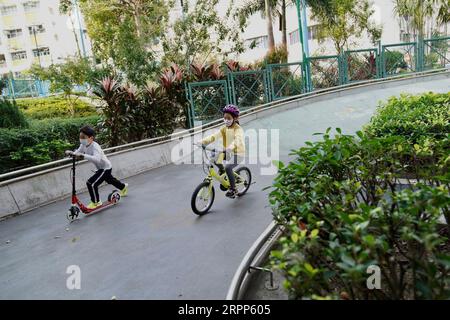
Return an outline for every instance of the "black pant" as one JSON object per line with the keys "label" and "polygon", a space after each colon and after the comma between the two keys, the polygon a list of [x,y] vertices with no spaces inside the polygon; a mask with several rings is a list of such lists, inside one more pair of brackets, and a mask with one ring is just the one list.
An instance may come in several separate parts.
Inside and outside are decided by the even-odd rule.
{"label": "black pant", "polygon": [[233,155],[232,159],[226,163],[225,167],[225,171],[227,174],[230,184],[230,188],[234,190],[236,186],[235,183],[235,178],[233,169],[238,165],[238,157],[237,155]]}
{"label": "black pant", "polygon": [[113,177],[111,173],[112,169],[103,170],[105,169],[100,169],[95,172],[95,174],[88,179],[87,184],[88,189],[92,202],[96,203],[100,201],[98,189],[102,182],[106,181],[107,183],[112,185],[120,190],[124,189],[125,185],[114,177]]}

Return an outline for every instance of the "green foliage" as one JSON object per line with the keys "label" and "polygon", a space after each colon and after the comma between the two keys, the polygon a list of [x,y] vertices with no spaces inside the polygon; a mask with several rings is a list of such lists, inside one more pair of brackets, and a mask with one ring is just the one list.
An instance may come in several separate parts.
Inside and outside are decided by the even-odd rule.
{"label": "green foliage", "polygon": [[169,14],[170,2],[163,0],[154,0],[150,1],[138,0],[123,1],[119,0],[80,0],[80,5],[86,24],[88,33],[93,43],[93,49],[97,58],[106,63],[111,61],[115,68],[123,72],[127,80],[139,86],[145,85],[148,80],[153,78],[159,70],[154,53],[158,45],[159,39],[165,35]]}
{"label": "green foliage", "polygon": [[99,123],[100,135],[110,146],[116,146],[120,144],[136,141],[146,138],[150,138],[171,133],[177,125],[180,114],[180,107],[175,99],[171,99],[164,89],[147,86],[143,89],[139,91],[132,86],[126,85],[121,85],[117,79],[111,78],[104,78],[93,93],[103,100],[104,104],[102,108],[103,120]]}
{"label": "green foliage", "polygon": [[74,149],[79,143],[79,129],[84,125],[90,125],[95,127],[99,119],[98,115],[84,118],[58,119],[35,120],[30,122],[30,127],[25,129],[0,129],[0,173],[11,171],[43,163],[45,159],[56,160],[62,157],[60,150],[68,144]]}
{"label": "green foliage", "polygon": [[450,133],[450,92],[446,93],[434,93],[431,92],[418,95],[403,94],[399,97],[392,97],[385,103],[381,103],[378,108],[376,113],[372,118],[366,129],[369,134],[376,137],[391,136],[401,135],[408,138],[411,143],[417,143],[425,138],[442,140],[447,138]]}
{"label": "green foliage", "polygon": [[384,55],[384,59],[385,69],[388,75],[398,73],[398,70],[405,70],[408,68],[408,64],[405,60],[403,53],[398,51],[385,51],[383,55]]}
{"label": "green foliage", "polygon": [[[405,152],[420,157],[421,153],[401,137],[388,137],[373,139],[358,131],[357,137],[344,135],[337,129],[338,134],[332,139],[328,130],[320,141],[313,143],[309,142],[303,147],[293,152],[295,159],[286,166],[279,164],[279,173],[274,183],[274,189],[270,194],[270,202],[273,206],[275,219],[286,227],[284,236],[280,240],[281,249],[271,252],[272,267],[282,270],[286,278],[285,285],[292,298],[318,298],[322,297],[360,299],[448,299],[450,295],[449,239],[439,222],[440,215],[449,215],[450,197],[448,183],[442,184],[432,171],[426,172],[430,184],[401,185],[398,180],[408,168],[401,160]],[[381,290],[367,290],[366,281],[368,277],[367,268],[370,264],[380,266],[381,274]],[[448,171],[441,167],[441,174]]]}
{"label": "green foliage", "polygon": [[62,140],[56,139],[57,140],[45,141],[29,147],[25,147],[17,151],[11,153],[11,160],[18,162],[32,163],[36,165],[46,163],[51,161],[54,159],[62,158],[64,155],[64,151],[74,146]]}
{"label": "green foliage", "polygon": [[16,101],[18,106],[28,118],[35,119],[57,118],[72,117],[72,116],[79,117],[83,117],[95,115],[96,113],[95,107],[81,100],[76,100],[73,105],[69,105],[66,99],[59,97],[49,97],[47,98],[41,98],[19,99]]}
{"label": "green foliage", "polygon": [[312,17],[320,26],[318,35],[319,41],[323,41],[328,38],[332,40],[338,55],[349,46],[349,42],[352,37],[357,38],[361,38],[366,31],[374,44],[378,39],[381,39],[382,27],[375,24],[370,19],[374,12],[371,6],[370,1],[366,0],[325,0],[317,1],[307,1],[308,6],[311,8]]}
{"label": "green foliage", "polygon": [[10,101],[4,98],[1,98],[0,103],[0,128],[8,128],[23,127],[27,127],[28,124],[23,114],[19,109],[15,101]]}
{"label": "green foliage", "polygon": [[[218,60],[224,60],[232,53],[241,53],[244,49],[240,36],[238,27],[232,18],[236,5],[234,0],[230,1],[228,5],[225,17],[219,16],[217,8],[220,0],[197,0],[194,4],[184,0],[183,15],[181,18],[175,20],[169,27],[174,33],[167,32],[162,39],[162,43],[164,51],[163,64],[175,63],[181,66],[187,66],[195,61],[199,61],[202,66],[209,58],[222,57]],[[224,44],[228,44],[229,48],[224,51]]]}

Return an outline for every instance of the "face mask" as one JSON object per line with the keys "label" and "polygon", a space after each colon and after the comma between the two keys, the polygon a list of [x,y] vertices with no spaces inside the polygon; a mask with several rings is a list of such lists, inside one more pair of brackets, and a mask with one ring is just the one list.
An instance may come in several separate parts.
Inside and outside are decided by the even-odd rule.
{"label": "face mask", "polygon": [[230,120],[224,119],[224,122],[227,127],[229,127],[233,124],[233,120]]}
{"label": "face mask", "polygon": [[80,144],[84,146],[87,146],[88,142],[88,139],[80,139]]}

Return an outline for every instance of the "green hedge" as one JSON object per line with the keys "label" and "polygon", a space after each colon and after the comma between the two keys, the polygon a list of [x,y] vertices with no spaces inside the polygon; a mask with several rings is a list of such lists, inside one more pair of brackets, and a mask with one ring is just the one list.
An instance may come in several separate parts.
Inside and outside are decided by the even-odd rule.
{"label": "green hedge", "polygon": [[47,98],[42,98],[20,99],[17,100],[17,104],[27,117],[33,119],[42,119],[55,118],[72,117],[72,111],[74,112],[73,117],[84,117],[96,115],[96,111],[94,107],[80,99],[75,100],[73,106],[65,99],[61,97],[49,97]]}
{"label": "green hedge", "polygon": [[91,117],[64,119],[52,119],[37,121],[31,121],[29,128],[23,129],[0,129],[0,173],[4,173],[10,171],[39,164],[58,159],[63,157],[63,150],[69,148],[75,148],[79,143],[79,129],[84,125],[96,126],[100,116],[91,116]]}
{"label": "green hedge", "polygon": [[[450,246],[448,226],[443,225],[438,221],[443,213],[450,223],[450,193],[448,181],[449,171],[438,162],[414,178],[426,178],[426,184],[400,186],[398,182],[410,165],[401,161],[405,154],[418,159],[428,155],[408,141],[405,137],[397,136],[373,138],[359,132],[357,136],[343,135],[339,133],[332,138],[328,130],[321,141],[310,143],[294,152],[295,159],[286,166],[279,164],[280,169],[270,196],[276,222],[285,226],[284,236],[279,239],[279,248],[271,253],[271,266],[283,272],[286,279],[284,284],[292,298],[297,299],[450,299]],[[367,287],[368,269],[372,266],[380,267],[381,273],[381,290],[371,290]],[[439,177],[447,175],[447,183],[442,183]]]}
{"label": "green hedge", "polygon": [[446,93],[429,93],[418,95],[403,94],[399,97],[392,97],[385,103],[380,104],[375,114],[368,125],[365,129],[368,134],[374,137],[393,136],[398,135],[406,137],[413,143],[423,140],[424,138],[443,139],[447,137],[450,133],[450,92]]}

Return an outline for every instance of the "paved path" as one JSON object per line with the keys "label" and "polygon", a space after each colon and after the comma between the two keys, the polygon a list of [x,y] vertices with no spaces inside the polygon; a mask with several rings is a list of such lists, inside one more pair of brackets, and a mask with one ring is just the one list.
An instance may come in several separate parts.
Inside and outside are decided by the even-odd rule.
{"label": "paved path", "polygon": [[[89,217],[84,217],[69,225],[64,215],[69,205],[68,199],[37,209],[29,213],[0,222],[0,299],[110,299],[113,295],[120,299],[224,299],[233,275],[244,255],[253,242],[271,221],[271,213],[268,207],[267,192],[261,190],[272,183],[273,176],[261,176],[257,165],[250,166],[256,182],[245,197],[235,200],[226,199],[217,187],[216,201],[210,214],[202,217],[195,216],[190,210],[190,199],[192,192],[204,175],[199,165],[169,165],[129,179],[131,195],[117,206]],[[380,90],[369,90],[365,93],[310,104],[249,123],[246,128],[280,129],[280,157],[286,161],[289,150],[301,146],[306,140],[313,140],[312,133],[322,132],[328,127],[341,127],[345,133],[353,133],[369,120],[378,100],[403,92],[446,91],[450,88],[450,79],[405,86],[396,86]],[[70,265],[78,265],[81,270],[81,290],[68,290],[66,286],[66,268]]]}

